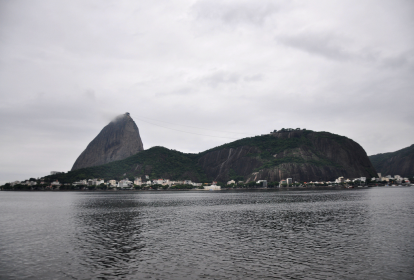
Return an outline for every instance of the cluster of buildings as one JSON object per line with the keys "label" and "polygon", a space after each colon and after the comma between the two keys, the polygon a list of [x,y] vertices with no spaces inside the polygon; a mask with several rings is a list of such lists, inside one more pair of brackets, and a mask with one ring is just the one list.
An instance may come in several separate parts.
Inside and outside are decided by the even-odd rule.
{"label": "cluster of buildings", "polygon": [[[197,183],[190,180],[181,180],[175,181],[167,179],[160,179],[150,180],[147,174],[144,179],[138,177],[131,181],[127,178],[119,181],[115,180],[109,180],[105,182],[103,179],[94,179],[80,180],[76,182],[62,184],[57,180],[50,183],[44,181],[44,177],[36,181],[32,179],[25,181],[16,181],[9,183],[11,186],[20,185],[25,185],[34,188],[38,185],[47,185],[47,188],[54,189],[58,189],[63,185],[69,185],[83,187],[100,186],[104,186],[107,188],[132,189],[136,186],[151,188],[153,186],[163,186],[164,190],[177,185],[188,185],[195,189],[214,190],[222,190],[215,180],[212,184],[204,183]],[[295,181],[291,178],[284,179],[279,182],[279,187],[298,185],[304,186],[309,185],[328,185],[328,186],[341,184],[360,183],[367,183],[367,178],[363,177],[351,179],[346,179],[342,176],[333,181],[324,181],[306,182],[300,183]],[[380,172],[377,177],[371,178],[371,183],[378,182],[394,182],[399,184],[404,183],[410,183],[409,178],[404,178],[399,175],[390,176],[392,175],[382,176]],[[236,183],[236,180],[229,180],[226,185],[237,185],[244,184],[243,180]],[[260,180],[255,183],[265,188],[266,188],[269,183],[265,180]],[[60,172],[54,171],[52,175]]]}
{"label": "cluster of buildings", "polygon": [[[345,178],[341,176],[333,181],[317,181],[303,182],[303,186],[310,185],[326,185],[331,186],[335,184],[345,184],[358,182],[365,183],[366,181],[366,177],[363,177],[351,179],[345,179]],[[295,184],[301,184],[298,182],[293,182],[293,178],[288,178],[285,180],[281,180],[279,184],[279,188],[281,186],[287,185],[287,186]]]}
{"label": "cluster of buildings", "polygon": [[378,182],[388,182],[395,181],[395,182],[400,184],[403,183],[410,183],[410,182],[409,178],[400,176],[401,175],[394,175],[394,177],[390,175],[384,176],[383,177],[381,173],[377,173],[378,177],[375,177],[371,178],[371,181]]}
{"label": "cluster of buildings", "polygon": [[98,186],[103,184],[109,188],[131,189],[136,186],[145,187],[149,187],[157,185],[165,186],[168,188],[172,186],[179,185],[189,185],[195,188],[202,189],[202,188],[210,190],[221,190],[220,186],[217,186],[217,182],[213,182],[211,185],[207,184],[193,182],[190,180],[181,180],[175,181],[167,179],[160,179],[150,180],[148,175],[144,177],[148,180],[142,180],[140,177],[136,178],[132,181],[127,178],[118,181],[114,180],[109,180],[106,182],[102,179],[97,179],[81,180],[77,182],[72,183],[72,185],[94,186]]}
{"label": "cluster of buildings", "polygon": [[[9,184],[12,186],[19,185],[17,184],[31,186],[36,186],[37,184],[37,182],[36,181],[32,181],[29,180],[25,181],[18,181],[10,182]],[[45,182],[41,182],[41,184],[43,183]]]}

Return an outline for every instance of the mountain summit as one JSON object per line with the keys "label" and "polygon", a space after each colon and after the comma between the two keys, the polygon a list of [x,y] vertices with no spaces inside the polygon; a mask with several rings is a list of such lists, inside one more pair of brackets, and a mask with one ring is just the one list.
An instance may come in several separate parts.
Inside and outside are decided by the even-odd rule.
{"label": "mountain summit", "polygon": [[91,141],[87,147],[76,160],[71,170],[75,170],[83,168],[96,166],[119,160],[124,159],[144,150],[137,125],[134,122],[129,113],[126,113],[117,117],[101,130],[101,132]]}

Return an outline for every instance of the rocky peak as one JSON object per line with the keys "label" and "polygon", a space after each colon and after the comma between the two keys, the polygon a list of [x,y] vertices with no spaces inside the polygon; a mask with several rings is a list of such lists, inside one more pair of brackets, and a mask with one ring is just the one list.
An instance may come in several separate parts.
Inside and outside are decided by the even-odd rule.
{"label": "rocky peak", "polygon": [[91,141],[87,147],[76,160],[72,168],[72,170],[100,165],[115,161],[124,159],[137,153],[143,150],[143,145],[140,137],[138,128],[128,112],[119,116],[118,116],[102,129],[100,133]]}

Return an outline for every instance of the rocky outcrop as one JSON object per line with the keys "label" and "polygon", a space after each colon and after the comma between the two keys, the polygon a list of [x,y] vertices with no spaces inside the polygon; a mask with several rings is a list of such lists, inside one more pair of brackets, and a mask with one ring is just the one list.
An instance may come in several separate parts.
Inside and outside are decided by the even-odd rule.
{"label": "rocky outcrop", "polygon": [[281,132],[253,138],[249,141],[240,141],[241,146],[233,145],[221,149],[217,148],[202,155],[198,160],[198,164],[206,171],[207,175],[218,181],[226,181],[232,178],[243,178],[246,182],[260,180],[279,181],[288,177],[298,181],[331,180],[342,176],[346,178],[367,177],[373,177],[376,173],[363,148],[352,140],[345,137],[325,132],[301,131],[292,131],[288,132]]}
{"label": "rocky outcrop", "polygon": [[384,176],[389,175],[399,175],[405,177],[414,177],[414,144],[409,147],[393,152],[380,154],[368,156],[376,170]]}
{"label": "rocky outcrop", "polygon": [[101,131],[92,141],[76,160],[72,168],[72,171],[78,169],[100,165],[115,161],[124,159],[133,155],[143,150],[143,145],[139,133],[138,127],[128,113],[117,117],[101,130]]}

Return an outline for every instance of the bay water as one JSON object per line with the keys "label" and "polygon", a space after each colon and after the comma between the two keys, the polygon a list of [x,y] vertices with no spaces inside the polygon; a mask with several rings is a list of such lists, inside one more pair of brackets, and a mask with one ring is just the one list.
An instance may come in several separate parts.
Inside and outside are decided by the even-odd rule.
{"label": "bay water", "polygon": [[414,279],[414,187],[379,187],[366,189],[340,190],[232,192],[191,191],[103,192],[0,192],[0,279]]}

